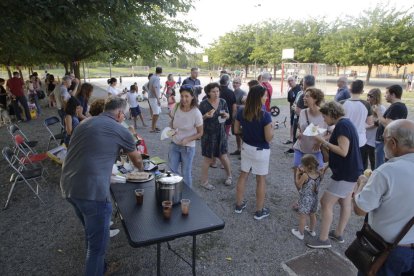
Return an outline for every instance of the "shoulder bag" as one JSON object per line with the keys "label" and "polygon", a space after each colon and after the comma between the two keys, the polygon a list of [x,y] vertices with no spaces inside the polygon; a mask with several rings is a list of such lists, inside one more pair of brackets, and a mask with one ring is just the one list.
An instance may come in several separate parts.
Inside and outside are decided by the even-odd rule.
{"label": "shoulder bag", "polygon": [[364,223],[361,230],[356,233],[356,238],[347,249],[345,252],[346,257],[352,262],[359,271],[368,276],[375,276],[378,270],[382,267],[391,251],[396,247],[401,240],[406,234],[414,223],[414,217],[404,226],[393,243],[388,243],[377,233],[372,229],[368,223],[368,214],[364,218]]}

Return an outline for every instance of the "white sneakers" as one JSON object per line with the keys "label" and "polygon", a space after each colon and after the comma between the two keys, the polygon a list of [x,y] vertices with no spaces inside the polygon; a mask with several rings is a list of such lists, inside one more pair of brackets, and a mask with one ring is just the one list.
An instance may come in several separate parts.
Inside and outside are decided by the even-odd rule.
{"label": "white sneakers", "polygon": [[[303,240],[304,238],[304,234],[301,234],[299,230],[295,229],[291,229],[291,233],[297,238],[300,240]],[[317,236],[315,231],[311,231],[309,227],[307,226],[305,226],[304,229],[307,233],[313,237]]]}

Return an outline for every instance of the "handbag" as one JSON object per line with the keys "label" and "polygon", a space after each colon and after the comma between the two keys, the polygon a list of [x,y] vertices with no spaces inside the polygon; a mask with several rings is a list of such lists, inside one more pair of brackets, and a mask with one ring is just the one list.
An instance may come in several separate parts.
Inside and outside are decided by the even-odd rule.
{"label": "handbag", "polygon": [[359,271],[368,276],[375,276],[378,270],[382,267],[391,251],[397,246],[400,241],[410,229],[414,222],[414,217],[404,226],[393,243],[388,243],[377,233],[372,229],[368,223],[368,214],[364,218],[364,223],[361,230],[356,233],[356,238],[347,249],[345,252],[346,257],[352,262]]}

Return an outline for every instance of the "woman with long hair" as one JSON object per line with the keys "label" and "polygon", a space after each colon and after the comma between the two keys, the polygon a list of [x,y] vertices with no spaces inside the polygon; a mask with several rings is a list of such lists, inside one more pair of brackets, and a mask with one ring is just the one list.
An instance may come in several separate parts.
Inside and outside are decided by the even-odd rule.
{"label": "woman with long hair", "polygon": [[80,118],[78,119],[82,120],[91,115],[88,112],[88,104],[90,99],[93,92],[93,85],[89,83],[83,83],[80,88],[75,95],[76,99],[77,99],[82,107],[82,114]]}
{"label": "woman with long hair", "polygon": [[[370,163],[371,170],[373,170],[377,167],[376,160],[375,152],[376,146],[376,134],[378,127],[378,118],[377,113],[373,113],[374,124],[367,126],[366,131],[367,142],[365,146],[365,150],[363,151],[362,158],[364,169],[368,168],[368,159]],[[368,92],[367,96],[367,100],[371,107],[376,106],[382,115],[386,111],[386,107],[381,104],[381,90],[378,88],[373,88]]]}
{"label": "woman with long hair", "polygon": [[[192,187],[192,165],[195,152],[195,141],[203,135],[203,119],[201,113],[198,108],[197,101],[194,95],[194,92],[191,86],[187,85],[183,85],[180,89],[180,103],[177,103],[175,107],[171,111],[171,127],[175,133],[172,137],[172,141],[170,147],[168,156],[170,169],[175,173],[180,174],[184,177],[184,181],[187,186]],[[181,163],[181,173],[179,173],[178,167]]]}
{"label": "woman with long hair", "polygon": [[71,97],[68,101],[65,107],[65,115],[64,120],[65,124],[65,136],[64,141],[67,147],[69,146],[70,139],[72,134],[73,134],[74,129],[78,126],[80,122],[79,118],[82,114],[82,107],[79,102],[75,97]]}
{"label": "woman with long hair", "polygon": [[232,177],[230,163],[227,153],[228,151],[227,137],[225,133],[224,124],[229,117],[229,111],[226,103],[224,99],[219,98],[220,91],[220,87],[218,83],[210,83],[204,87],[207,98],[201,102],[199,107],[204,123],[203,135],[201,139],[202,155],[204,158],[202,166],[201,186],[209,190],[213,190],[215,187],[208,182],[208,170],[211,164],[213,164],[214,157],[219,158],[225,169],[227,176],[224,184],[228,186],[232,184]]}
{"label": "woman with long hair", "polygon": [[270,113],[264,111],[262,107],[267,99],[266,89],[263,86],[257,85],[250,88],[246,101],[245,107],[239,110],[234,125],[234,130],[235,134],[241,134],[243,142],[241,149],[241,170],[236,189],[236,202],[235,213],[241,213],[246,208],[247,204],[244,199],[245,185],[249,172],[256,174],[256,211],[254,217],[257,221],[269,216],[269,209],[264,207],[266,188],[265,179],[269,168],[270,148],[269,144],[273,137],[273,126]]}

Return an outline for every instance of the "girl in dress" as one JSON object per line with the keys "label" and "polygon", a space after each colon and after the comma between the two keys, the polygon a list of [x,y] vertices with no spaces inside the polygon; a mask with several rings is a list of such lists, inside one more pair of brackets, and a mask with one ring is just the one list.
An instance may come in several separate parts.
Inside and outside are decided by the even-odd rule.
{"label": "girl in dress", "polygon": [[[318,170],[319,162],[313,154],[305,154],[301,159],[301,167],[297,168],[295,183],[299,193],[298,209],[299,217],[299,225],[298,229],[292,229],[291,231],[294,236],[301,240],[304,240],[304,231],[308,232],[312,237],[316,236],[315,230],[316,222],[316,213],[318,205],[318,192],[321,180],[321,175]],[[310,227],[306,226],[307,218],[308,216],[310,219]]]}
{"label": "girl in dress", "polygon": [[174,89],[168,98],[168,108],[170,112],[172,112],[176,103],[175,94],[175,92]]}

